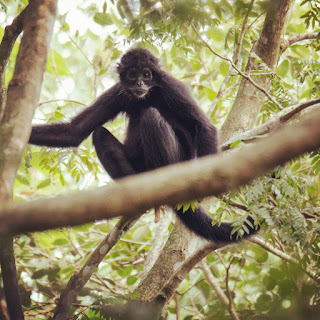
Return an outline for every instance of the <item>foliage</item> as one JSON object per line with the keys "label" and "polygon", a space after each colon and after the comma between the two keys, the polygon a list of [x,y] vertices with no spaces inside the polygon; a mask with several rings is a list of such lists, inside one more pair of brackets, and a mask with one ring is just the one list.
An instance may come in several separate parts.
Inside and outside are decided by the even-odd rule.
{"label": "foliage", "polygon": [[[114,82],[116,64],[122,52],[136,42],[152,50],[160,57],[164,68],[189,85],[204,111],[209,113],[213,123],[219,128],[225,119],[237,92],[240,77],[232,71],[222,96],[213,109],[212,102],[229,70],[229,64],[215,56],[205,47],[193,28],[221,55],[232,58],[239,40],[241,26],[250,4],[248,0],[128,1],[111,1],[61,1],[59,13],[41,95],[41,103],[35,115],[35,123],[66,121],[79,112]],[[241,230],[249,212],[262,227],[261,234],[269,244],[297,260],[298,264],[290,263],[257,245],[245,242],[238,246],[225,248],[206,257],[212,272],[224,292],[230,292],[234,308],[242,319],[302,319],[320,314],[319,279],[311,279],[306,270],[320,273],[320,230],[317,221],[320,211],[319,192],[320,152],[315,152],[299,158],[246,186],[219,199],[211,199],[211,212],[216,221],[234,221],[234,230]],[[115,224],[114,220],[75,227],[23,235],[15,239],[15,250],[23,300],[27,319],[48,319],[55,307],[55,301],[74,272],[80,269],[98,244]],[[16,200],[38,198],[111,183],[98,161],[89,138],[76,149],[51,149],[28,146],[16,179],[14,194]],[[72,310],[73,319],[101,319],[94,306],[122,301],[136,288],[143,273],[143,265],[156,230],[151,214],[142,217],[105,258],[83,290]],[[272,94],[284,108],[298,101],[320,97],[319,72],[319,43],[315,40],[294,43],[281,57],[275,74],[270,74]],[[231,319],[227,309],[204,279],[202,271],[196,268],[183,281],[176,295],[181,319]],[[287,36],[313,31],[319,32],[319,7],[317,1],[303,1],[296,5],[287,29]],[[250,50],[260,34],[266,8],[264,1],[255,1],[248,18],[248,26],[242,43],[238,67],[243,70],[249,57]],[[4,26],[21,10],[26,1],[3,1],[0,4],[7,12],[5,17],[0,16]],[[267,100],[257,120],[257,125],[265,122],[279,110]],[[107,126],[118,137],[124,139],[125,118],[121,116]],[[7,83],[12,75],[17,47],[15,47],[7,69]],[[168,319],[175,319],[177,310],[175,302],[171,300],[168,311]],[[182,205],[186,209],[197,204],[191,201]],[[262,68],[261,73],[270,71]]]}
{"label": "foliage", "polygon": [[304,18],[305,20],[306,27],[309,27],[310,23],[314,29],[315,25],[320,23],[319,17],[320,13],[320,5],[318,0],[304,0],[303,2],[302,0],[301,6],[308,4],[310,8],[311,9],[301,16],[301,18]]}

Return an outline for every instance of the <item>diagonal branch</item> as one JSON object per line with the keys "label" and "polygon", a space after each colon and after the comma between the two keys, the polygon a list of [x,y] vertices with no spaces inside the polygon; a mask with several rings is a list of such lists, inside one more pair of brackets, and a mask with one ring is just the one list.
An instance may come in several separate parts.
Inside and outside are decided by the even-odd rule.
{"label": "diagonal branch", "polygon": [[80,271],[75,273],[70,279],[66,287],[61,294],[53,320],[63,320],[67,318],[69,312],[72,305],[75,301],[80,292],[102,260],[106,255],[114,246],[118,241],[123,234],[124,234],[130,229],[140,216],[138,217],[125,217],[121,218],[117,224],[108,234],[91,255]]}
{"label": "diagonal branch", "polygon": [[[251,0],[250,4],[243,22],[241,29],[237,46],[235,49],[234,58],[234,63],[237,67],[238,65],[239,59],[244,36],[248,29],[246,26],[248,21],[249,15],[252,10],[253,6],[255,0]],[[221,97],[224,92],[226,86],[230,79],[232,71],[232,68],[229,67],[229,69],[222,83],[221,84],[216,96],[215,97],[212,102],[207,114],[210,117],[217,104]],[[200,36],[199,33],[198,36]]]}
{"label": "diagonal branch", "polygon": [[250,75],[242,72],[235,64],[232,60],[228,58],[221,55],[214,50],[212,48],[202,37],[199,33],[197,29],[192,25],[192,27],[195,32],[204,44],[213,54],[226,61],[229,62],[233,69],[240,75],[247,80],[257,89],[265,94],[271,102],[275,104],[280,111],[284,108],[280,105],[280,103],[275,100],[268,91],[253,80]]}
{"label": "diagonal branch", "polygon": [[[75,225],[97,220],[121,216],[131,216],[144,212],[149,208],[167,204],[173,207],[177,203],[211,195],[217,196],[232,189],[250,182],[276,166],[284,163],[300,155],[320,148],[320,111],[313,112],[313,117],[283,128],[254,144],[246,146],[229,154],[224,153],[170,166],[142,174],[117,180],[114,184],[96,189],[58,197],[27,202],[11,203],[0,205],[0,231],[4,234],[49,229],[69,225]],[[45,207],[47,214],[43,215],[43,207]]]}
{"label": "diagonal branch", "polygon": [[295,35],[288,38],[284,40],[280,47],[281,54],[285,52],[291,45],[297,42],[305,40],[311,40],[316,39],[319,37],[319,33],[315,32],[311,33],[304,33]]}
{"label": "diagonal branch", "polygon": [[259,126],[246,131],[230,139],[226,142],[221,145],[221,150],[225,150],[229,149],[232,144],[238,141],[246,142],[247,141],[251,141],[259,136],[269,133],[290,120],[297,114],[301,112],[307,108],[315,105],[320,104],[320,98],[312,100],[302,103],[286,108],[275,115],[271,119],[265,123]]}
{"label": "diagonal branch", "polygon": [[272,246],[257,236],[253,236],[249,241],[258,245],[266,250],[271,253],[277,256],[283,260],[296,265],[300,267],[310,278],[314,280],[319,281],[319,279],[318,275],[311,270],[308,269],[301,266],[301,262],[300,264],[299,261],[285,253]]}
{"label": "diagonal branch", "polygon": [[216,282],[205,260],[202,260],[201,264],[200,262],[200,267],[204,274],[207,280],[216,294],[220,300],[227,308],[229,312],[232,319],[236,320],[240,320],[240,319],[231,302],[228,298],[224,293],[220,286]]}
{"label": "diagonal branch", "polygon": [[215,250],[225,245],[225,244],[204,243],[202,246],[186,259],[186,260],[176,271],[170,278],[162,289],[157,295],[154,300],[155,301],[169,302],[171,298],[176,291],[177,287],[181,284],[181,279],[184,279],[191,270],[204,258],[210,253]]}

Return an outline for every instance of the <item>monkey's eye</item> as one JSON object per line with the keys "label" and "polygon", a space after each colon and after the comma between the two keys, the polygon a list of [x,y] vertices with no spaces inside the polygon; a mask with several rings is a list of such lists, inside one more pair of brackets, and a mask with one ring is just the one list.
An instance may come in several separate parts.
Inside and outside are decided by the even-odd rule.
{"label": "monkey's eye", "polygon": [[134,69],[130,69],[127,73],[126,79],[127,77],[127,79],[133,81],[131,80],[136,80],[138,76],[137,73],[138,72]]}
{"label": "monkey's eye", "polygon": [[144,80],[152,80],[152,73],[150,69],[148,68],[144,68],[143,71],[143,76]]}

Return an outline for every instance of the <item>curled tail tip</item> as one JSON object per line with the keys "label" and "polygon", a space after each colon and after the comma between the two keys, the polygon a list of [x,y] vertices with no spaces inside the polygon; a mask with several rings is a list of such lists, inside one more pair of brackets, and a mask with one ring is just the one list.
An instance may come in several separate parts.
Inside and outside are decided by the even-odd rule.
{"label": "curled tail tip", "polygon": [[[255,228],[255,223],[254,219],[250,216],[247,216],[247,218],[241,229],[240,228],[241,234],[238,233],[240,232],[236,232],[231,235],[230,234],[231,240],[232,241],[241,241],[242,239],[246,239],[256,234],[260,229],[257,225]],[[233,229],[232,225],[230,224],[231,229]]]}
{"label": "curled tail tip", "polygon": [[225,242],[227,243],[238,242],[244,239],[248,239],[259,231],[259,228],[255,228],[254,223],[254,221],[252,217],[248,216],[247,221],[249,220],[249,223],[245,222],[242,227],[237,231],[233,232],[234,228],[232,224],[233,223],[222,223],[219,225],[212,226],[211,233],[213,233],[212,240],[218,242]]}
{"label": "curled tail tip", "polygon": [[210,241],[219,242],[231,243],[232,242],[237,242],[243,239],[245,239],[255,234],[259,230],[258,226],[257,229],[254,224],[254,219],[250,216],[247,217],[246,221],[241,229],[239,229],[243,231],[232,233],[233,227],[231,223],[224,223],[212,225],[212,219],[200,206],[194,211],[190,208],[185,212],[181,209],[175,210],[178,216],[183,223],[192,231],[198,235]]}

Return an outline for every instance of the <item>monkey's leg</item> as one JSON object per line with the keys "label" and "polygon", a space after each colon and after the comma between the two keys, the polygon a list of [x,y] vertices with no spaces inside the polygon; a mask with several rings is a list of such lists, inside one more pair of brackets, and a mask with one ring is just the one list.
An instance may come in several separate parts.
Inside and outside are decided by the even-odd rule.
{"label": "monkey's leg", "polygon": [[149,170],[175,163],[181,161],[180,145],[174,131],[167,121],[160,114],[157,109],[151,107],[144,111],[141,117],[141,131],[142,147],[144,152],[146,169]]}
{"label": "monkey's leg", "polygon": [[98,157],[101,163],[109,175],[114,179],[120,178],[128,175],[132,175],[136,173],[132,165],[125,154],[124,149],[124,145],[118,140],[106,129],[100,126],[94,130],[92,138]]}

